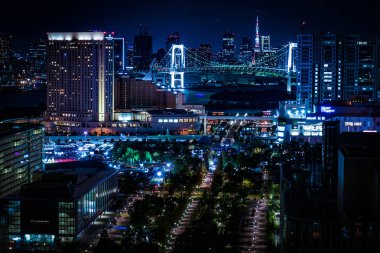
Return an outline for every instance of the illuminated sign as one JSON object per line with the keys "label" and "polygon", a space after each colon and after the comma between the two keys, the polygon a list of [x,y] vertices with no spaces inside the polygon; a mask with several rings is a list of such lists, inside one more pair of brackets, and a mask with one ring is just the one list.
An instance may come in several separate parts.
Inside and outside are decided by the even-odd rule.
{"label": "illuminated sign", "polygon": [[332,107],[322,106],[321,108],[321,112],[326,113],[331,113],[335,112],[335,109],[330,108]]}

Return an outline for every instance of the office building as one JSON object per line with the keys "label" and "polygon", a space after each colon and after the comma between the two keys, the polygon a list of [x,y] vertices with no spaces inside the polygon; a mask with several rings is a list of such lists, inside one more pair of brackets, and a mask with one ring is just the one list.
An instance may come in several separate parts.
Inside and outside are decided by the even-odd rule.
{"label": "office building", "polygon": [[213,56],[212,49],[212,45],[210,44],[200,44],[198,50],[198,56],[203,60],[199,63],[202,65],[207,65],[207,63],[212,61]]}
{"label": "office building", "polygon": [[12,70],[13,72],[12,65],[12,54],[13,56],[12,49],[12,36],[10,35],[6,35],[0,34],[0,85],[3,84],[7,85],[11,84],[12,80]]}
{"label": "office building", "polygon": [[176,108],[176,94],[173,93],[164,89],[161,89],[154,84],[150,81],[138,80],[134,78],[126,77],[120,77],[116,79],[115,94],[115,111],[136,110],[163,109],[172,108]]}
{"label": "office building", "polygon": [[252,64],[253,60],[253,53],[252,42],[250,38],[248,37],[243,37],[241,43],[240,47],[239,62],[240,62],[244,64]]}
{"label": "office building", "polygon": [[270,38],[269,34],[268,36],[260,36],[260,47],[261,51],[264,51],[271,50]]}
{"label": "office building", "polygon": [[134,46],[128,46],[127,44],[127,67],[129,68],[133,68],[134,64],[133,66],[134,50]]}
{"label": "office building", "polygon": [[46,78],[46,59],[47,55],[46,48],[46,41],[41,39],[41,40],[34,41],[30,44],[28,54],[28,60],[30,64],[30,71],[33,76],[40,75],[38,76],[44,75]]}
{"label": "office building", "polygon": [[115,75],[122,73],[124,73],[126,66],[126,56],[127,58],[126,52],[127,54],[126,46],[127,46],[124,38],[113,38],[114,44],[114,71]]}
{"label": "office building", "polygon": [[[54,124],[57,131],[67,131],[72,127],[90,127],[98,124],[98,122],[108,122],[112,120],[113,106],[114,64],[113,55],[114,42],[112,37],[105,37],[104,32],[83,32],[73,33],[70,32],[66,33],[48,33],[47,60],[47,111],[45,115],[47,121]],[[53,127],[47,124],[46,126],[49,130]]]}
{"label": "office building", "polygon": [[202,65],[202,60],[198,58],[198,49],[196,48],[187,48],[186,51],[186,57],[185,59],[186,67],[192,67],[199,66],[203,65],[204,63]]}
{"label": "office building", "polygon": [[32,174],[36,171],[42,169],[42,153],[43,131],[41,125],[21,124],[10,124],[2,123],[0,126],[0,199],[15,191],[19,190],[23,184],[31,182]]}
{"label": "office building", "polygon": [[58,169],[48,170],[41,175],[41,180],[25,185],[17,192],[8,197],[5,202],[7,234],[8,240],[8,249],[17,250],[54,250],[58,246],[66,242],[72,242],[80,238],[81,232],[91,224],[110,205],[112,200],[117,194],[118,181],[117,180],[117,173],[111,170],[99,167],[91,168],[78,168],[72,169]]}
{"label": "office building", "polygon": [[226,64],[230,64],[234,62],[235,46],[234,42],[235,38],[235,34],[231,32],[225,32],[223,35],[222,49],[221,56],[221,61]]}
{"label": "office building", "polygon": [[297,75],[297,102],[298,106],[303,106],[308,110],[313,110],[313,105],[338,100],[344,100],[368,102],[375,102],[379,101],[379,82],[378,71],[379,67],[378,56],[378,40],[376,36],[364,36],[356,34],[351,34],[329,33],[320,32],[315,34],[298,34]]}
{"label": "office building", "polygon": [[266,67],[273,68],[277,66],[278,64],[278,59],[274,56],[276,55],[276,51],[274,50],[267,50],[263,51],[254,51],[254,58],[255,64],[259,65],[263,67],[265,66]]}
{"label": "office building", "polygon": [[152,59],[152,36],[147,34],[149,33],[148,32],[147,27],[140,27],[140,31],[138,36],[137,34],[134,39],[134,46],[133,63],[133,67],[138,70],[149,70],[151,61]]}

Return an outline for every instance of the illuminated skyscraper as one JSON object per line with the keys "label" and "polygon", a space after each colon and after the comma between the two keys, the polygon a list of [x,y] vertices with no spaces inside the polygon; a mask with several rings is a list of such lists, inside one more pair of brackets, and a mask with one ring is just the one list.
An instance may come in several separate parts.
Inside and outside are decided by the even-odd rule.
{"label": "illuminated skyscraper", "polygon": [[242,40],[240,47],[239,61],[245,64],[249,64],[252,63],[253,57],[253,53],[252,42],[250,38],[248,37],[243,37]]}
{"label": "illuminated skyscraper", "polygon": [[114,61],[114,41],[112,37],[105,37],[103,32],[81,32],[75,33],[70,32],[66,33],[48,33],[47,58],[47,111],[46,116],[48,121],[55,122],[59,130],[67,130],[71,127],[92,127],[99,122],[108,122],[112,120],[113,108]]}
{"label": "illuminated skyscraper", "polygon": [[347,100],[365,102],[370,102],[379,101],[379,81],[378,72],[379,66],[378,47],[378,38],[375,36],[366,37],[355,34],[325,33],[324,32],[313,34],[298,34],[297,73],[297,102],[299,106],[305,106],[306,109],[312,110],[313,105],[336,100]]}
{"label": "illuminated skyscraper", "polygon": [[200,44],[200,45],[198,49],[198,53],[199,57],[204,61],[199,63],[201,65],[207,65],[207,63],[212,61],[213,54],[212,53],[212,45],[210,44]]}
{"label": "illuminated skyscraper", "polygon": [[270,36],[269,35],[267,36],[263,36],[259,37],[261,38],[261,51],[266,51],[271,50],[270,40]]}
{"label": "illuminated skyscraper", "polygon": [[234,55],[235,49],[234,40],[235,36],[234,33],[230,32],[225,32],[223,35],[222,53],[221,55],[222,59],[221,59],[223,63],[229,64],[234,62]]}

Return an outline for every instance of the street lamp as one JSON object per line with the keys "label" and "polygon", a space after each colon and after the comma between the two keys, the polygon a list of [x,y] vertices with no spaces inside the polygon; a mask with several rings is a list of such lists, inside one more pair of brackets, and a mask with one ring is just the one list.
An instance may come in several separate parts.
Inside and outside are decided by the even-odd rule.
{"label": "street lamp", "polygon": [[85,141],[87,141],[87,136],[88,132],[86,130],[84,133],[85,137]]}

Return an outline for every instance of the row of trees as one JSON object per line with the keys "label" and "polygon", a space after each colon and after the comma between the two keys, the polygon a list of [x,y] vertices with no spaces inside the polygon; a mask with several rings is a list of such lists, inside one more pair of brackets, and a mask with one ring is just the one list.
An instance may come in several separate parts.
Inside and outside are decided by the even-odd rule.
{"label": "row of trees", "polygon": [[213,182],[210,190],[204,193],[198,208],[195,213],[189,229],[183,234],[177,240],[174,252],[237,252],[238,239],[240,228],[240,220],[246,209],[246,205],[245,201],[247,194],[254,186],[248,178],[246,171],[238,169],[232,165],[231,157],[226,153],[220,156],[216,169],[214,173]]}

